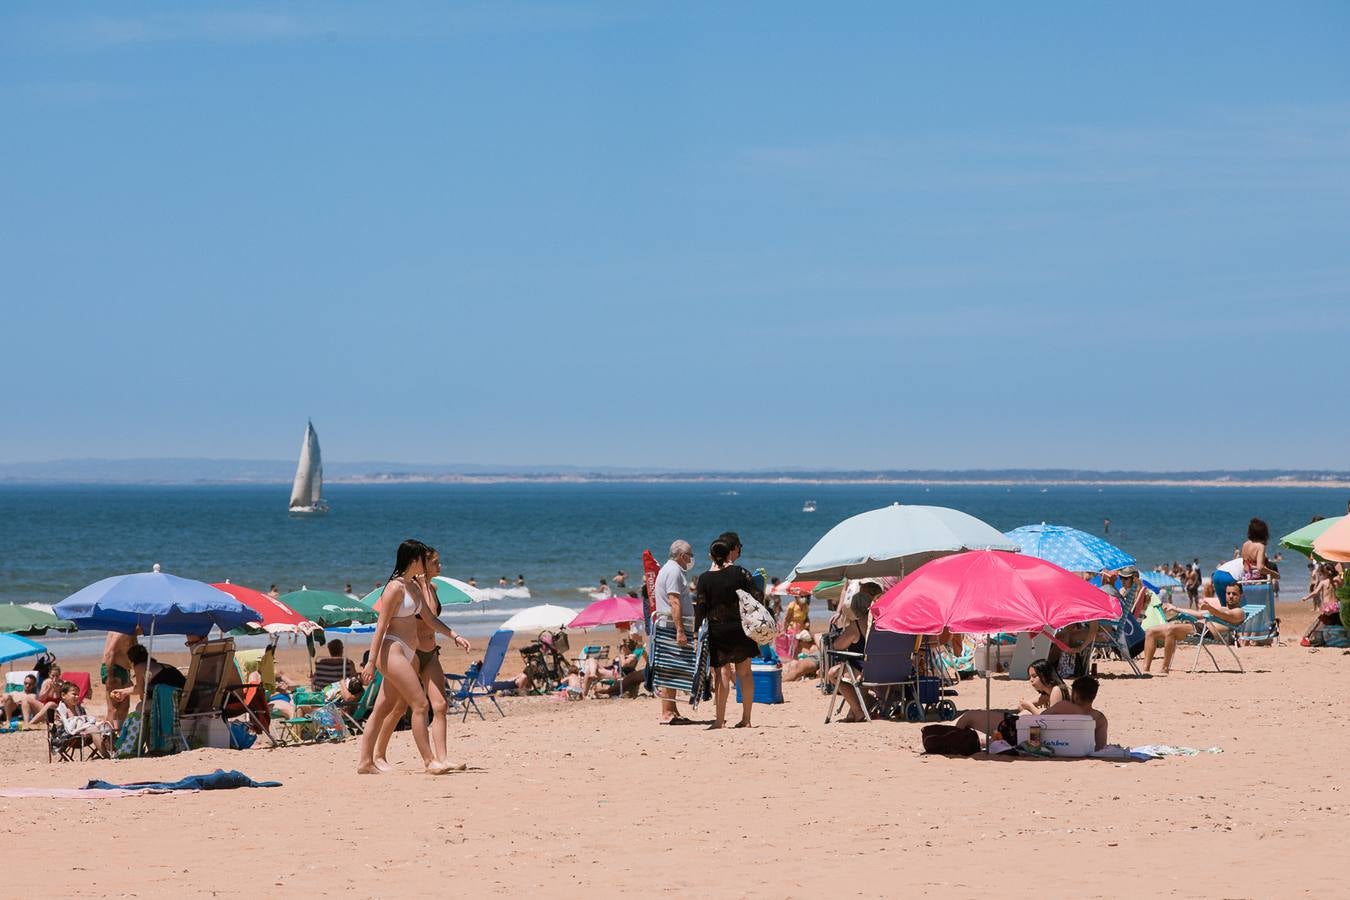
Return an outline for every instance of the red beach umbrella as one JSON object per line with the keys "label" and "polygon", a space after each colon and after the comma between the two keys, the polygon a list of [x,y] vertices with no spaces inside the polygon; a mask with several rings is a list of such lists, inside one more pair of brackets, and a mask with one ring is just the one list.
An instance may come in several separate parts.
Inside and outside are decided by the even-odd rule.
{"label": "red beach umbrella", "polygon": [[211,586],[231,595],[260,614],[261,622],[249,623],[270,633],[299,632],[306,633],[315,630],[318,626],[278,600],[267,594],[226,581]]}

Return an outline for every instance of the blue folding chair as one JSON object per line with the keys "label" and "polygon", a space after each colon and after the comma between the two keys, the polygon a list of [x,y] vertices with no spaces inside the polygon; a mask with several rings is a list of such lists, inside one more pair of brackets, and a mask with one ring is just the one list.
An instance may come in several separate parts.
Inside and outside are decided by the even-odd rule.
{"label": "blue folding chair", "polygon": [[1278,643],[1278,622],[1275,616],[1274,591],[1271,580],[1243,584],[1242,609],[1245,615],[1244,623],[1237,629],[1239,639],[1249,644],[1257,643],[1274,645]]}
{"label": "blue folding chair", "polygon": [[681,646],[676,639],[676,632],[673,624],[656,625],[650,634],[650,654],[648,666],[648,690],[667,688],[688,693],[690,707],[695,708],[706,692],[710,670],[710,661],[708,649],[707,624],[705,621],[691,642]]}
{"label": "blue folding chair", "polygon": [[505,715],[495,697],[497,690],[496,679],[505,658],[514,631],[498,630],[491,637],[482,662],[478,668],[463,674],[446,674],[447,682],[454,680],[459,682],[458,688],[452,691],[447,689],[447,697],[453,709],[456,704],[463,706],[462,721],[466,721],[470,709],[478,713],[481,719],[486,719],[476,701],[477,697],[489,699],[502,717]]}

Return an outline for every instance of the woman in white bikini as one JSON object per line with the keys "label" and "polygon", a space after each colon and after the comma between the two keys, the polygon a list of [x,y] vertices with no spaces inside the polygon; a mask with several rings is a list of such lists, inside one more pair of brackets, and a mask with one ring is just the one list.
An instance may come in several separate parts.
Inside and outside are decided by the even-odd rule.
{"label": "woman in white bikini", "polygon": [[[361,674],[363,683],[370,684],[377,669],[383,675],[380,700],[398,701],[410,708],[414,741],[429,774],[444,774],[452,769],[447,761],[434,756],[429,737],[428,724],[429,702],[416,666],[417,625],[419,621],[453,639],[454,633],[434,615],[426,598],[426,562],[435,551],[417,540],[405,540],[398,548],[395,567],[378,601],[379,617],[372,641],[370,657]],[[384,771],[374,762],[374,753],[382,724],[373,715],[361,737],[358,774],[378,774]]]}
{"label": "woman in white bikini", "polygon": [[[447,762],[447,704],[445,690],[445,675],[441,664],[435,630],[419,618],[416,621],[416,667],[429,703],[431,719],[430,737],[434,758]],[[374,765],[384,771],[393,770],[387,759],[387,747],[407,705],[382,691],[372,711],[368,729],[374,722],[379,732],[374,751]],[[433,580],[442,571],[439,553],[433,549],[425,561],[425,578],[422,582],[432,615],[439,618],[441,607]],[[471,650],[470,642],[450,629],[449,633],[454,643],[467,653]]]}

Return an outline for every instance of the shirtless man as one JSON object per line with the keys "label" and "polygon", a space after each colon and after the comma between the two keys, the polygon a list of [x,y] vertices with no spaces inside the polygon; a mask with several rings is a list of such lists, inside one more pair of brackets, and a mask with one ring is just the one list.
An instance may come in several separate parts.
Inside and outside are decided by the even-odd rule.
{"label": "shirtless man", "polygon": [[1083,676],[1074,680],[1071,689],[1070,699],[1060,701],[1045,710],[1044,715],[1087,715],[1093,717],[1095,724],[1095,749],[1099,751],[1106,746],[1108,738],[1108,724],[1105,715],[1093,707],[1099,686],[1098,680],[1092,676]]}
{"label": "shirtless man", "polygon": [[[132,687],[133,683],[131,661],[127,652],[136,642],[136,634],[125,634],[114,632],[108,632],[103,653],[101,672],[101,682],[104,686],[107,699],[107,718],[114,728],[119,728],[128,715],[130,695],[124,689]],[[117,697],[122,699],[114,698],[113,691],[118,691]]]}

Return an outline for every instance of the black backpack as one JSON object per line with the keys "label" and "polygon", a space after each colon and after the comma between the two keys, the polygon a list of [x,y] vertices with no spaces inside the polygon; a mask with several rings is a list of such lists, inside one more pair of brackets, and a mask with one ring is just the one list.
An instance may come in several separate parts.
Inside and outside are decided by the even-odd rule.
{"label": "black backpack", "polygon": [[981,748],[979,736],[973,729],[944,724],[932,724],[924,727],[920,733],[925,753],[958,756],[970,756],[980,752]]}

